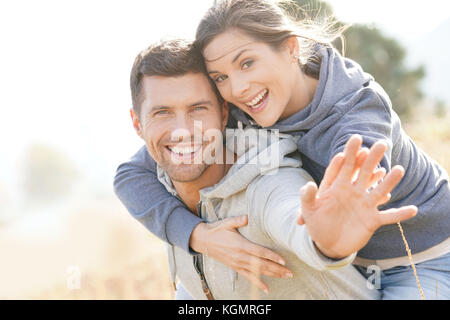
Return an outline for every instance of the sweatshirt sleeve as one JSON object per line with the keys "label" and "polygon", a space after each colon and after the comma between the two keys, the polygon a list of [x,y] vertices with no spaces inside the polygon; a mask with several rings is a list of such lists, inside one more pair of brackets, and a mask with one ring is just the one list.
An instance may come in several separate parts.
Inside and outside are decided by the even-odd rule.
{"label": "sweatshirt sleeve", "polygon": [[349,264],[354,260],[356,253],[342,259],[338,260],[331,259],[323,255],[316,247],[307,230],[305,225],[301,226],[296,224],[296,219],[297,213],[301,207],[301,203],[299,193],[300,188],[313,179],[303,169],[297,168],[281,168],[274,174],[264,175],[253,183],[252,187],[248,191],[250,214],[254,217],[254,221],[259,224],[262,230],[279,246],[295,253],[299,259],[315,269],[320,271],[336,269],[343,267]]}
{"label": "sweatshirt sleeve", "polygon": [[159,238],[168,243],[179,247],[192,254],[196,253],[189,246],[190,236],[195,226],[203,220],[188,210],[182,202],[168,192],[164,185],[159,182],[156,173],[156,164],[153,159],[149,155],[144,145],[130,160],[119,165],[114,178],[114,191],[118,197],[133,217],[142,223],[145,227]]}
{"label": "sweatshirt sleeve", "polygon": [[328,159],[328,164],[332,157],[343,150],[347,141],[354,134],[362,135],[363,143],[362,147],[370,148],[375,142],[381,140],[387,143],[388,148],[380,164],[383,167],[389,172],[391,167],[392,162],[393,140],[393,133],[398,131],[395,127],[400,125],[398,117],[392,109],[390,101],[380,86],[376,92],[368,89],[354,106],[345,112],[335,126],[334,133],[334,138],[331,144],[331,152]]}

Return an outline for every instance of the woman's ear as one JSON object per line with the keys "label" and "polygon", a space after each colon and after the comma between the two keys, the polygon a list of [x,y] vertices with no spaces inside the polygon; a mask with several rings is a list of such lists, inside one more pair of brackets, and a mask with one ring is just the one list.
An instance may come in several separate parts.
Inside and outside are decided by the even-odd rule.
{"label": "woman's ear", "polygon": [[299,56],[300,52],[298,39],[296,36],[292,36],[288,38],[287,37],[285,44],[285,45],[288,50],[291,57],[294,62],[294,59],[297,63]]}
{"label": "woman's ear", "polygon": [[134,128],[138,136],[142,138],[142,132],[140,123],[137,115],[131,107],[130,112],[131,118],[133,125]]}

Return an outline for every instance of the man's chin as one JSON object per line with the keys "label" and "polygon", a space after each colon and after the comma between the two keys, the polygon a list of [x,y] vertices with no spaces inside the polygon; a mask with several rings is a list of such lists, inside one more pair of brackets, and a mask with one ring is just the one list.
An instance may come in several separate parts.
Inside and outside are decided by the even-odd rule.
{"label": "man's chin", "polygon": [[168,175],[172,181],[183,183],[192,182],[200,178],[208,166],[205,163],[200,165],[177,165],[171,166],[167,168],[162,168]]}

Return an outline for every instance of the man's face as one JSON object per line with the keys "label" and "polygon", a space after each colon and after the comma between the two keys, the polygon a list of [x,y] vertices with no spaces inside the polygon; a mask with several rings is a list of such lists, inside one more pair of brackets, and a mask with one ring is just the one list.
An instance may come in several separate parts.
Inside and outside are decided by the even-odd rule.
{"label": "man's face", "polygon": [[228,113],[226,107],[221,108],[214,92],[211,87],[206,75],[199,73],[190,73],[175,77],[153,76],[142,78],[142,94],[141,113],[137,122],[137,116],[132,113],[134,126],[145,142],[151,156],[173,181],[188,182],[198,179],[211,163],[210,159],[205,162],[205,150],[218,147],[222,148],[222,140],[217,137],[211,139],[211,133],[222,132],[226,124]]}

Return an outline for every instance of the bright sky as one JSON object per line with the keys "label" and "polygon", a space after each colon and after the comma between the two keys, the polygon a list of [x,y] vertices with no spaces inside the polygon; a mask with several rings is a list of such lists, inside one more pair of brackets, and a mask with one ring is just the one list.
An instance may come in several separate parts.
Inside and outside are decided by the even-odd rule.
{"label": "bright sky", "polygon": [[327,2],[331,4],[337,17],[344,22],[355,23],[374,23],[382,27],[384,31],[388,32],[403,41],[412,41],[419,38],[432,30],[445,20],[450,17],[450,1],[446,0],[379,0],[375,1],[371,0],[330,0]]}
{"label": "bright sky", "polygon": [[[155,40],[166,35],[193,37],[197,22],[212,0],[197,0],[193,1],[175,0],[160,1],[138,0],[121,1],[105,0],[87,1],[18,0],[0,2],[0,28],[2,32],[0,46],[0,109],[0,145],[2,152],[0,159],[0,187],[11,186],[18,173],[17,164],[26,146],[34,142],[40,142],[60,148],[74,158],[80,169],[88,175],[110,183],[118,164],[133,154],[143,144],[133,131],[128,111],[131,104],[128,79],[132,63],[137,53]],[[348,22],[376,22],[397,34],[410,38],[428,31],[450,15],[450,2],[435,0],[422,1],[354,0],[331,0],[332,4],[339,18]]]}

